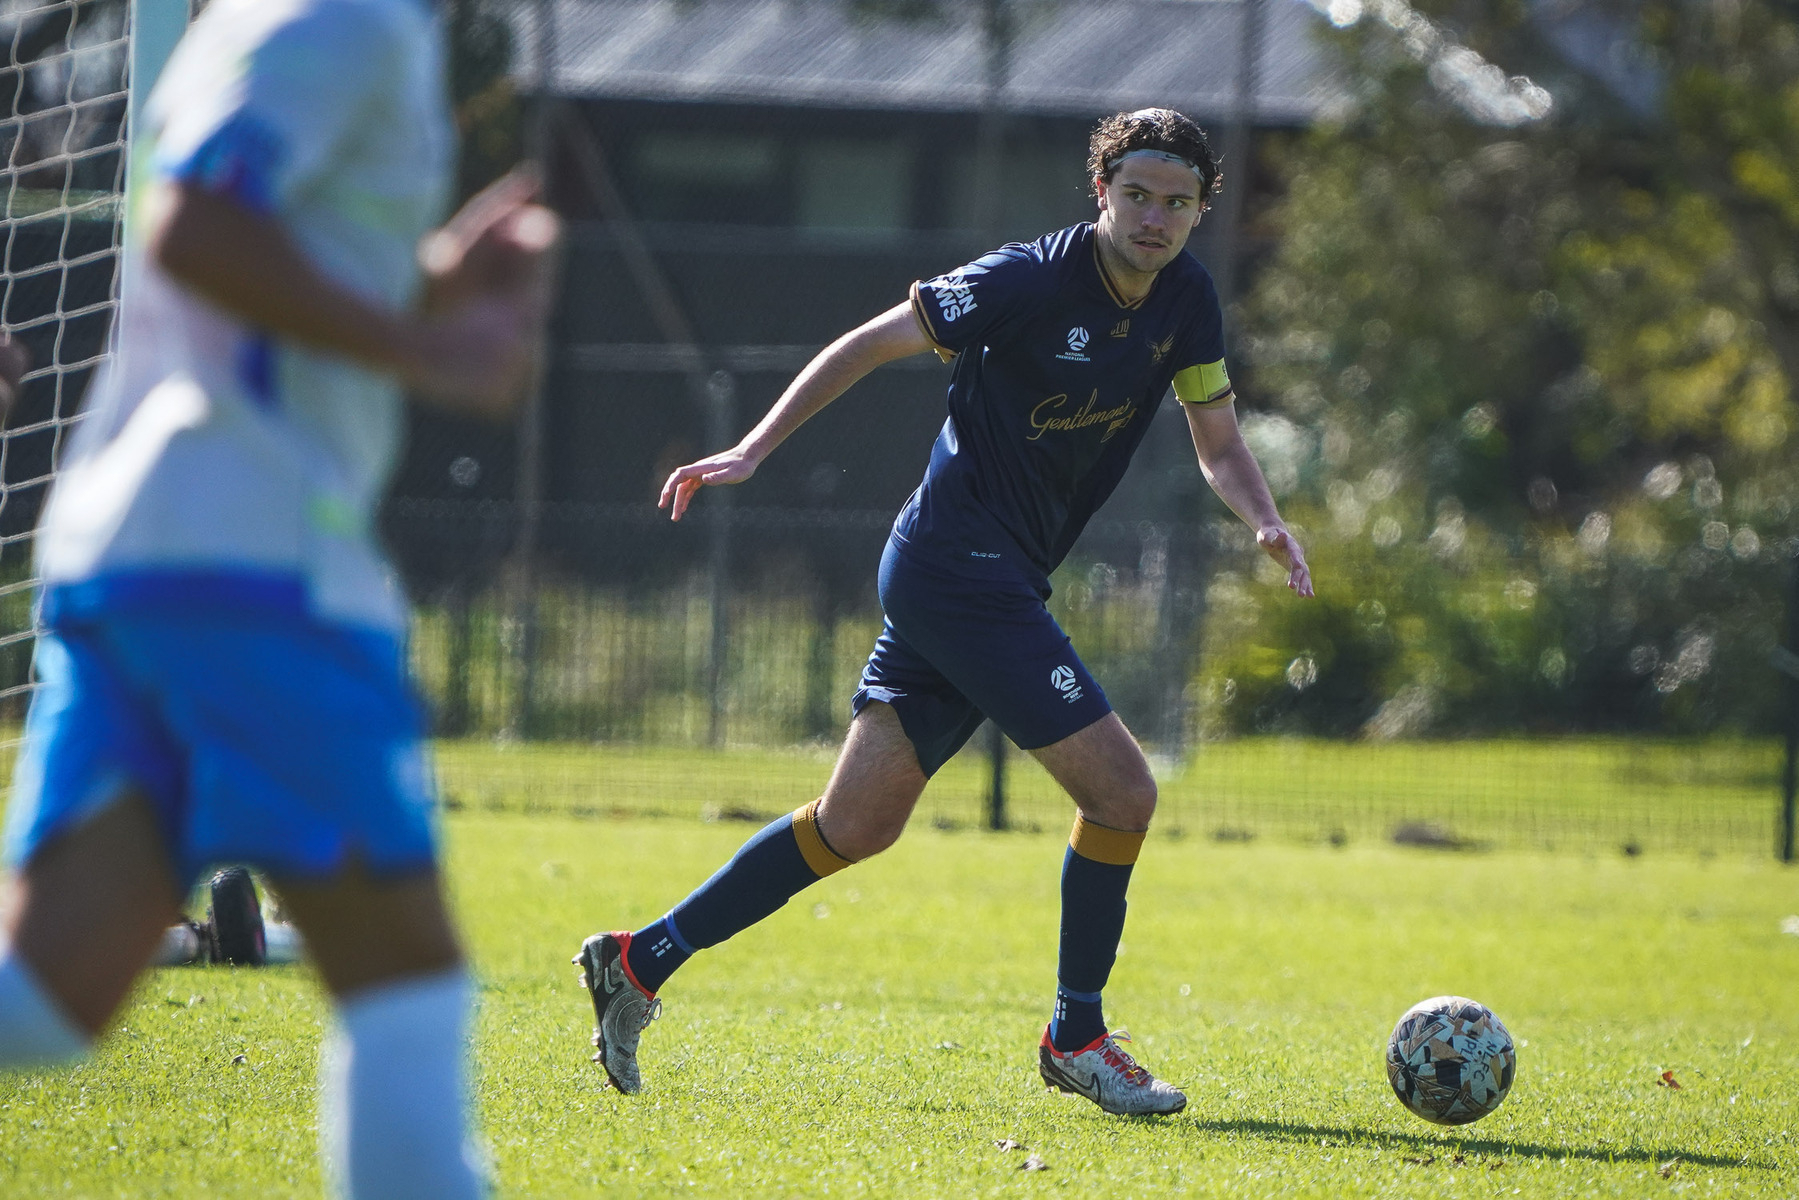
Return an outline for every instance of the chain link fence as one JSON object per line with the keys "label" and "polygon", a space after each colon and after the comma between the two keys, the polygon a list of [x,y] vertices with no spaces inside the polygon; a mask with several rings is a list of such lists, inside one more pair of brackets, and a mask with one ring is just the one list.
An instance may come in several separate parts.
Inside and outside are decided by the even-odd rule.
{"label": "chain link fence", "polygon": [[[1160,829],[1230,841],[1270,837],[1336,842],[1390,839],[1452,849],[1509,846],[1615,852],[1763,853],[1777,841],[1780,681],[1768,662],[1786,590],[1781,556],[1731,565],[1734,611],[1672,617],[1639,603],[1636,622],[1620,621],[1617,598],[1652,586],[1628,556],[1586,562],[1571,596],[1545,567],[1557,549],[1534,545],[1485,564],[1483,580],[1398,555],[1335,579],[1341,548],[1319,547],[1322,588],[1340,588],[1334,607],[1304,607],[1258,576],[1254,549],[1227,523],[1096,522],[1057,577],[1052,607],[1164,781]],[[413,661],[437,720],[450,803],[498,811],[766,818],[818,794],[849,718],[848,699],[881,621],[873,587],[887,513],[701,507],[677,527],[651,505],[551,506],[539,514],[541,545],[557,549],[556,567],[522,571],[508,555],[521,515],[507,504],[393,503],[386,524],[403,562],[421,544],[464,565],[421,589]],[[1027,756],[978,735],[927,791],[924,818],[954,828],[989,824],[998,768],[1005,823],[1054,829],[1070,817],[1067,800]],[[1468,609],[1473,643],[1399,684],[1370,664],[1384,645],[1397,662],[1429,649],[1415,630],[1407,642],[1405,597],[1423,593]],[[1590,639],[1568,606],[1585,594],[1598,615]]]}

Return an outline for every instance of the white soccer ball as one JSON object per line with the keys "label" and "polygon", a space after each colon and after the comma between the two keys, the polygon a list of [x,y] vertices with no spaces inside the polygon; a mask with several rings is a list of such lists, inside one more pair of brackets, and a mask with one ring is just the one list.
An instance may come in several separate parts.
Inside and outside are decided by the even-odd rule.
{"label": "white soccer ball", "polygon": [[1417,1116],[1440,1125],[1460,1125],[1475,1121],[1496,1109],[1508,1093],[1514,1080],[1516,1060],[1513,1039],[1497,1016],[1481,1004],[1460,996],[1441,996],[1421,1001],[1401,1016],[1389,1040],[1386,1063],[1389,1081],[1401,1103]]}

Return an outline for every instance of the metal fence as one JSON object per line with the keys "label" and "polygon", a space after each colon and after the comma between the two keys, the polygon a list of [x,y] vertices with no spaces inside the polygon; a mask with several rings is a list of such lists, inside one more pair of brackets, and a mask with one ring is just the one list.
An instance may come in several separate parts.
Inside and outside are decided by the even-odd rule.
{"label": "metal fence", "polygon": [[[528,568],[506,554],[523,525],[515,505],[400,501],[390,505],[385,523],[402,561],[456,562],[461,567],[422,584],[414,656],[441,734],[657,744],[787,746],[840,738],[848,718],[847,698],[880,624],[874,577],[892,514],[859,510],[761,510],[702,504],[678,527],[652,505],[550,505],[535,517],[542,561]],[[1187,737],[1182,697],[1193,652],[1195,609],[1200,581],[1178,574],[1210,558],[1211,528],[1139,522],[1100,524],[1088,537],[1080,564],[1065,571],[1054,605],[1087,657],[1104,675],[1115,704],[1152,740],[1178,748]],[[1175,539],[1193,547],[1185,559],[1168,551]]]}
{"label": "metal fence", "polygon": [[[1339,630],[1329,608],[1297,606],[1277,587],[1256,585],[1256,554],[1223,523],[1096,522],[1057,577],[1053,609],[1164,780],[1161,828],[1229,840],[1275,837],[1341,842],[1391,838],[1439,847],[1521,846],[1612,851],[1763,852],[1777,843],[1783,701],[1778,673],[1767,664],[1785,604],[1787,567],[1781,555],[1729,566],[1731,611],[1671,615],[1639,602],[1634,622],[1620,622],[1616,594],[1649,590],[1628,560],[1587,563],[1574,597],[1538,595],[1553,548],[1525,547],[1473,578],[1395,557],[1385,575],[1327,581],[1355,594],[1335,603],[1359,627]],[[452,558],[464,567],[420,587],[413,661],[436,718],[450,803],[499,811],[767,817],[816,795],[849,719],[848,699],[881,621],[873,581],[888,513],[704,508],[676,527],[651,505],[551,507],[537,515],[543,560],[527,569],[509,555],[521,518],[508,504],[394,503],[386,522],[401,557]],[[1028,757],[983,734],[931,785],[923,811],[940,825],[1054,827],[1069,818],[1068,802]],[[1381,685],[1367,646],[1382,644],[1368,614],[1390,608],[1399,623],[1407,595],[1454,590],[1494,642],[1442,662],[1437,695],[1420,682]],[[1270,614],[1319,613],[1298,626]],[[1571,610],[1586,594],[1593,620]]]}

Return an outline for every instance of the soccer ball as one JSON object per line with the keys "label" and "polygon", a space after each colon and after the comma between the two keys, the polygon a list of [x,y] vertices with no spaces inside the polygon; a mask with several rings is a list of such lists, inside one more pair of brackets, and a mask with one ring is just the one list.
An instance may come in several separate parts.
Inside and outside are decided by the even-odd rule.
{"label": "soccer ball", "polygon": [[1442,996],[1421,1001],[1400,1017],[1388,1043],[1386,1064],[1389,1081],[1401,1103],[1417,1116],[1440,1125],[1460,1125],[1475,1121],[1496,1109],[1508,1093],[1515,1075],[1514,1041],[1497,1016],[1481,1004],[1461,996]]}

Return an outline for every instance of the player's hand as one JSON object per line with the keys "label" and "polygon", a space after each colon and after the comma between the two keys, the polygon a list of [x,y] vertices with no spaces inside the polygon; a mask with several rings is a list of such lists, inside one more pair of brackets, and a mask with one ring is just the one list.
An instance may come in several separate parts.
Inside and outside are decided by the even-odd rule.
{"label": "player's hand", "polygon": [[671,474],[661,490],[658,508],[671,508],[671,520],[678,522],[687,510],[695,493],[703,486],[743,483],[754,474],[758,463],[737,447],[678,468]]}
{"label": "player's hand", "polygon": [[408,386],[468,415],[497,419],[510,417],[524,397],[532,376],[540,317],[536,304],[527,296],[485,297],[466,303],[452,313],[423,325],[406,379]]}
{"label": "player's hand", "polygon": [[0,424],[4,424],[11,413],[19,397],[22,377],[30,367],[30,355],[23,345],[14,341],[9,335],[0,332]]}
{"label": "player's hand", "polygon": [[1311,575],[1302,548],[1295,537],[1285,527],[1276,525],[1258,529],[1257,542],[1270,556],[1288,572],[1287,586],[1303,599],[1315,596]]}
{"label": "player's hand", "polygon": [[516,409],[529,385],[536,344],[551,301],[553,254],[561,235],[561,219],[535,201],[539,188],[535,175],[521,170],[507,175],[468,201],[449,222],[420,241],[419,258],[427,281],[426,322],[408,381],[413,387],[472,415],[504,419]]}
{"label": "player's hand", "polygon": [[534,173],[521,169],[509,173],[469,200],[445,225],[422,238],[417,254],[427,283],[425,303],[428,312],[452,310],[483,296],[529,295],[547,307],[553,251],[561,236],[561,221],[551,210],[536,202],[540,185]]}

